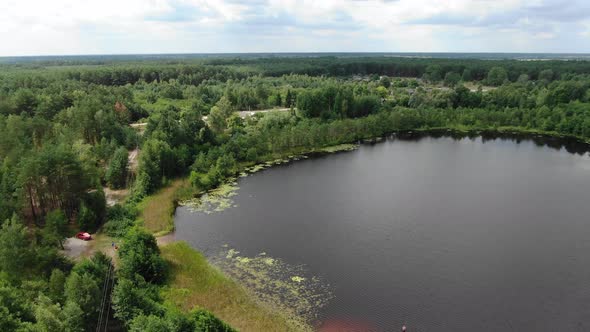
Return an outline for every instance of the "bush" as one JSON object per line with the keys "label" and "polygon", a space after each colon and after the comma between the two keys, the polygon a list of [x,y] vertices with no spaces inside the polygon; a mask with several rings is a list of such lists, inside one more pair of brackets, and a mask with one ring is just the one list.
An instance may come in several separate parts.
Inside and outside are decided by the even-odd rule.
{"label": "bush", "polygon": [[72,272],[78,273],[80,275],[89,275],[101,285],[107,273],[111,268],[112,262],[110,257],[101,252],[97,252],[89,259],[85,259],[78,263],[73,267]]}
{"label": "bush", "polygon": [[103,231],[108,235],[114,237],[121,237],[125,236],[130,228],[134,225],[137,214],[136,208],[134,204],[127,204],[124,206],[117,204],[110,208],[107,213],[107,221],[103,227]]}
{"label": "bush", "polygon": [[191,313],[191,317],[195,324],[195,331],[199,331],[206,332],[210,331],[223,332],[232,332],[236,331],[227,324],[209,312],[205,310],[200,309],[195,311]]}
{"label": "bush", "polygon": [[152,315],[162,315],[164,311],[163,307],[157,302],[160,301],[158,294],[159,289],[140,280],[135,282],[129,279],[123,278],[118,281],[113,291],[112,300],[112,306],[115,311],[114,316],[127,324],[131,324],[135,318],[143,315],[147,316]]}
{"label": "bush", "polygon": [[179,312],[169,310],[163,317],[155,315],[146,315],[142,314],[135,317],[129,325],[129,332],[181,332],[185,331],[206,332],[234,332],[235,330],[206,310],[198,310],[191,313],[188,316]]}
{"label": "bush", "polygon": [[160,252],[155,237],[151,234],[141,229],[135,228],[130,231],[124,239],[123,244],[119,251],[119,256],[121,260],[120,271],[123,276],[130,279],[134,279],[136,274],[140,276],[146,281],[152,283],[161,283],[165,280],[166,270],[166,263],[160,256]]}
{"label": "bush", "polygon": [[140,315],[133,319],[130,324],[128,331],[131,332],[172,332],[174,331],[171,327],[169,323],[163,318],[153,315],[148,316]]}
{"label": "bush", "polygon": [[111,220],[112,219],[119,219],[123,218],[134,219],[138,214],[137,207],[133,204],[128,203],[124,205],[116,204],[107,210],[107,219]]}
{"label": "bush", "polygon": [[120,219],[114,219],[110,220],[104,224],[102,230],[108,235],[112,237],[124,237],[125,235],[134,224],[134,220],[126,218]]}

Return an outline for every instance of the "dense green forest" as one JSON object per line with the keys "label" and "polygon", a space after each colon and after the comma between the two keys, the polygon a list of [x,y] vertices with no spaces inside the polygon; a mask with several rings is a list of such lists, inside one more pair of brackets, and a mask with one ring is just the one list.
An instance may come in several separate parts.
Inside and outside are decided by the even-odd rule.
{"label": "dense green forest", "polygon": [[[134,331],[232,331],[229,326],[202,308],[186,313],[165,304],[160,295],[169,271],[153,235],[143,229],[138,221],[138,203],[175,178],[189,178],[195,194],[212,189],[237,173],[242,167],[289,154],[380,136],[398,131],[438,129],[512,131],[571,136],[583,141],[590,141],[590,61],[537,61],[363,57],[326,57],[236,58],[141,60],[135,59],[26,62],[0,65],[0,241],[0,331],[91,331],[106,314],[116,329]],[[112,258],[100,253],[75,263],[61,254],[65,239],[80,231],[99,231],[122,240],[115,269]],[[128,188],[130,192],[123,203],[108,206],[104,190]],[[103,295],[112,292],[112,300],[103,305]],[[134,151],[138,156],[136,162],[127,157]],[[269,113],[252,111],[277,109]]]}

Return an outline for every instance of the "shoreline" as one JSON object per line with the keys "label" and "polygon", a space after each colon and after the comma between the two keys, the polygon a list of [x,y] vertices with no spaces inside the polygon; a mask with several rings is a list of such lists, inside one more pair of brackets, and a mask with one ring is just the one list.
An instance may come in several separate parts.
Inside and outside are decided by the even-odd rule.
{"label": "shoreline", "polygon": [[[586,151],[590,151],[590,145],[588,141],[575,137],[563,135],[552,132],[546,132],[508,127],[489,129],[491,128],[456,128],[445,127],[441,128],[423,128],[412,130],[397,131],[383,135],[367,138],[354,142],[350,142],[318,148],[304,149],[295,149],[288,152],[272,155],[264,161],[256,163],[248,163],[240,164],[238,175],[222,182],[219,186],[208,191],[195,193],[193,188],[186,184],[187,177],[174,180],[166,187],[162,188],[154,195],[149,196],[144,199],[149,202],[150,199],[158,201],[157,196],[166,191],[171,199],[167,204],[171,204],[168,227],[163,231],[153,232],[158,241],[158,245],[162,248],[184,242],[175,240],[175,224],[174,215],[177,208],[184,205],[181,201],[188,196],[198,199],[226,185],[230,185],[238,179],[271,167],[285,164],[303,159],[326,156],[330,154],[356,150],[363,144],[374,144],[386,141],[390,137],[409,138],[413,136],[428,137],[482,137],[491,136],[490,139],[505,138],[534,140],[539,138],[543,140],[557,140],[562,147],[570,143],[583,145]],[[232,278],[217,265],[205,258],[209,267],[243,289],[251,300],[265,310],[274,317],[281,314],[270,307],[256,295],[245,287],[241,281]],[[187,246],[186,250],[195,254],[203,255],[198,249]],[[282,317],[287,321],[293,321],[294,317]],[[306,328],[311,329],[310,321]],[[176,187],[170,192],[170,186]],[[170,284],[171,289],[175,288]]]}
{"label": "shoreline", "polygon": [[[343,142],[339,144],[310,149],[306,148],[294,149],[288,152],[275,154],[270,158],[256,163],[245,163],[240,166],[236,175],[223,181],[216,187],[206,191],[195,192],[193,188],[188,189],[191,193],[178,194],[179,190],[187,189],[183,186],[177,187],[173,201],[174,208],[171,214],[173,220],[176,208],[184,205],[182,201],[197,200],[204,195],[214,192],[226,185],[230,185],[240,178],[274,166],[285,164],[303,159],[326,156],[330,154],[353,151],[357,149],[363,144],[373,144],[380,143],[393,136],[395,137],[408,138],[419,134],[423,137],[452,137],[456,136],[465,137],[479,137],[491,139],[503,138],[508,139],[520,139],[534,141],[539,138],[543,140],[557,140],[560,146],[565,147],[576,145],[584,146],[586,152],[590,152],[590,139],[584,139],[580,137],[560,134],[556,132],[524,129],[516,127],[480,128],[437,127],[435,128],[421,128],[410,130],[399,130],[381,135],[361,139],[350,142]],[[156,238],[165,236],[175,231],[174,220],[166,230],[155,233]],[[172,181],[186,181],[188,176]],[[169,187],[159,189],[164,190]]]}

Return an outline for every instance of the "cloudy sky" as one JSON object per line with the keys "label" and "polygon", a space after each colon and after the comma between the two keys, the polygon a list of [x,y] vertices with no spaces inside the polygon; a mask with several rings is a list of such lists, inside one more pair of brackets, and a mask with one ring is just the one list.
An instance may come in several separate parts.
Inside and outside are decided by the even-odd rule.
{"label": "cloudy sky", "polygon": [[161,53],[276,52],[558,52],[590,53],[590,0],[253,0],[247,1],[227,0],[0,0],[0,56],[29,55]]}

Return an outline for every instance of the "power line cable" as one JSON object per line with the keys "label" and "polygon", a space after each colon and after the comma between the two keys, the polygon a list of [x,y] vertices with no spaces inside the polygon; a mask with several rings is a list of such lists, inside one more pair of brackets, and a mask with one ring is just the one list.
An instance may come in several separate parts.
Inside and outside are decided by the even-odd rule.
{"label": "power line cable", "polygon": [[104,309],[106,297],[107,289],[107,287],[109,280],[113,267],[112,263],[110,261],[109,267],[107,270],[107,274],[106,274],[104,283],[103,284],[102,295],[100,312],[99,313],[98,321],[96,329],[96,332],[99,332],[102,325],[102,320],[104,316]]}
{"label": "power line cable", "polygon": [[109,294],[108,301],[106,318],[104,331],[106,332],[107,330],[108,322],[109,320],[110,310],[112,302],[112,289],[114,286],[115,279],[114,278],[114,268],[111,274],[111,280],[112,280],[110,289]]}

